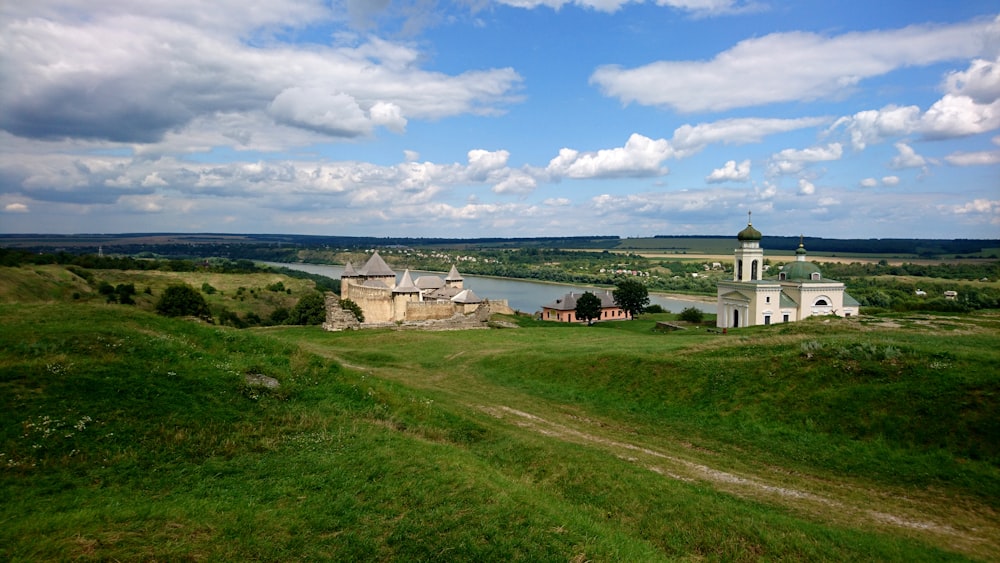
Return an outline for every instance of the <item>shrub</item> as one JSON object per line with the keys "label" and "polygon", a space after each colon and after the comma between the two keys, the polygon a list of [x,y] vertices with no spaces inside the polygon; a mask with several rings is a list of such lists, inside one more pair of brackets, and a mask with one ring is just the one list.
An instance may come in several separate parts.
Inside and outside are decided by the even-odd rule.
{"label": "shrub", "polygon": [[202,318],[211,319],[211,313],[202,295],[189,285],[181,284],[168,286],[161,295],[155,306],[156,311],[160,314],[173,317],[182,316],[194,316]]}
{"label": "shrub", "polygon": [[312,292],[303,296],[293,308],[289,314],[286,324],[299,325],[318,325],[323,323],[326,318],[325,298],[320,292]]}
{"label": "shrub", "polygon": [[653,304],[645,307],[645,313],[655,314],[668,312],[661,305],[657,304]]}
{"label": "shrub", "polygon": [[362,309],[353,301],[349,299],[342,299],[338,302],[342,308],[351,312],[359,322],[364,322],[364,315]]}
{"label": "shrub", "polygon": [[217,290],[211,285],[207,282],[202,283],[201,291],[204,293],[210,295],[216,293]]}
{"label": "shrub", "polygon": [[679,316],[680,319],[689,322],[697,324],[702,322],[705,314],[698,308],[691,306],[682,310]]}

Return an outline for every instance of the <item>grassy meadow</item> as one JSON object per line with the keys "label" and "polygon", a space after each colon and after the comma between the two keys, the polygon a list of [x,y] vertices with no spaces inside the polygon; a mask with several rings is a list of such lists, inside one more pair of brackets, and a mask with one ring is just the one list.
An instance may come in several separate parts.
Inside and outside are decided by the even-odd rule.
{"label": "grassy meadow", "polygon": [[[1000,315],[890,315],[739,329],[723,335],[700,328],[668,333],[653,331],[658,316],[585,327],[508,318],[521,327],[452,332],[376,330],[328,334],[317,327],[274,327],[242,330],[158,316],[141,306],[112,305],[89,295],[77,277],[54,268],[29,274],[45,280],[26,284],[25,271],[0,271],[0,476],[0,556],[5,560],[302,560],[617,561],[736,560],[921,561],[1000,560]],[[209,282],[229,299],[237,287],[262,288],[277,281],[270,274]],[[247,384],[247,374],[277,378],[277,390]]]}

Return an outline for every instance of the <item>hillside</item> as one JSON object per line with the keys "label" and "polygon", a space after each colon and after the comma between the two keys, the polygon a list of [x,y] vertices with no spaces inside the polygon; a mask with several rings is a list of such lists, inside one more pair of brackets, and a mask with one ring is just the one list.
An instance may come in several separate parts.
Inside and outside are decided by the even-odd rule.
{"label": "hillside", "polygon": [[[733,331],[725,336],[697,329],[666,334],[652,331],[654,319],[586,326],[558,326],[521,319],[522,328],[440,333],[377,331],[329,333],[309,326],[241,330],[161,317],[138,308],[62,296],[75,281],[44,269],[51,281],[33,286],[6,281],[0,301],[0,378],[2,394],[0,553],[6,560],[135,559],[541,560],[644,561],[685,559],[894,560],[1000,559],[1000,376],[1000,317],[995,313],[955,316],[891,316],[848,320],[815,319],[804,323]],[[247,375],[272,377],[281,384],[276,390],[250,384]]]}

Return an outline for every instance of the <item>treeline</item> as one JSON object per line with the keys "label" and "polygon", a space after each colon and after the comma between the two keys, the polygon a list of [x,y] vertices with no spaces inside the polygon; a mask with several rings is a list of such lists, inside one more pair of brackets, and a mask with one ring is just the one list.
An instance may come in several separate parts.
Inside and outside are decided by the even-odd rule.
{"label": "treeline", "polygon": [[56,264],[91,270],[119,270],[193,272],[200,271],[212,273],[236,274],[276,272],[293,278],[310,280],[314,282],[318,290],[339,293],[339,280],[334,280],[328,277],[286,268],[275,268],[259,265],[249,259],[208,258],[186,259],[142,258],[127,256],[101,256],[94,254],[73,254],[65,252],[39,254],[19,249],[0,248],[0,266],[11,266]]}
{"label": "treeline", "polygon": [[[783,236],[763,235],[761,243],[764,248],[795,250],[801,241],[810,252],[888,255],[914,255],[924,257],[957,256],[983,257],[993,259],[1000,258],[995,251],[1000,245],[1000,241],[988,239],[907,239],[897,238],[875,239],[830,239],[814,237]],[[694,239],[725,239],[732,240],[732,236],[677,236],[659,235],[654,237],[657,241],[674,240],[682,242]],[[989,256],[981,256],[985,252],[989,252]]]}

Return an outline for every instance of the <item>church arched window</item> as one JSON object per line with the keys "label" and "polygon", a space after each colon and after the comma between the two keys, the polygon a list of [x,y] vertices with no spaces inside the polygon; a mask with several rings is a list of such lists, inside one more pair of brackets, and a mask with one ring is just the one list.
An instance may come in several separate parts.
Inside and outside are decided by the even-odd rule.
{"label": "church arched window", "polygon": [[822,299],[818,299],[815,303],[816,306],[828,306],[829,304],[826,299],[820,298]]}
{"label": "church arched window", "polygon": [[751,263],[751,281],[759,279],[758,278],[758,263],[755,259]]}

